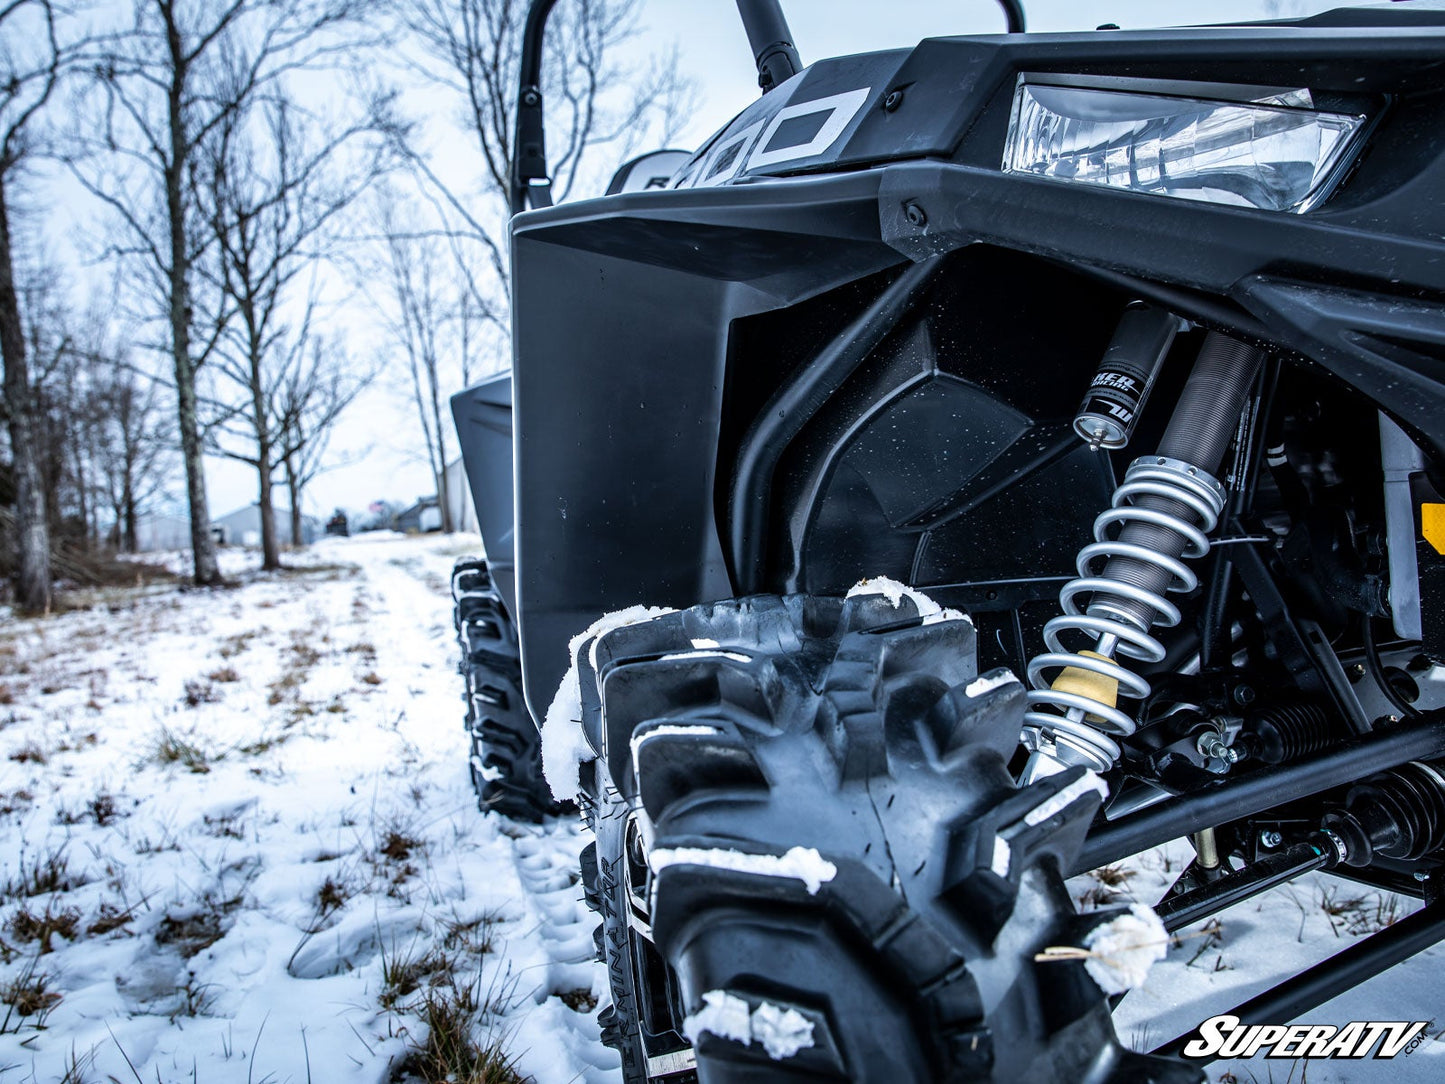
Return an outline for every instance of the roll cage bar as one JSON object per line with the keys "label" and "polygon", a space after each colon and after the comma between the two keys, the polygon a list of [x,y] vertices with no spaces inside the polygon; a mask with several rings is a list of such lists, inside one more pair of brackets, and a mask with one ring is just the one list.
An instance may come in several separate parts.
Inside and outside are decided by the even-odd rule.
{"label": "roll cage bar", "polygon": [[[513,213],[552,205],[550,177],[546,158],[543,101],[541,79],[546,23],[558,0],[533,0],[525,21],[521,54],[509,207]],[[759,74],[759,84],[764,94],[801,71],[803,66],[779,0],[737,0],[739,13],[747,33]],[[998,0],[1006,15],[1008,33],[1022,33],[1026,26],[1021,0]]]}

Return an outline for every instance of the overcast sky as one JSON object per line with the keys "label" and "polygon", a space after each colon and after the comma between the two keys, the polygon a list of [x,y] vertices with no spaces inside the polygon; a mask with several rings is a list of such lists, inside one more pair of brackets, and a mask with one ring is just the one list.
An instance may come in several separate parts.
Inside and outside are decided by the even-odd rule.
{"label": "overcast sky", "polygon": [[[645,0],[643,32],[634,46],[639,59],[677,47],[684,72],[696,82],[699,107],[679,142],[690,148],[699,144],[757,96],[756,72],[733,0]],[[804,62],[829,56],[906,46],[930,36],[1002,32],[1004,14],[994,0],[782,0]],[[380,382],[345,418],[333,444],[349,462],[318,480],[311,489],[308,511],[326,514],[336,505],[358,510],[379,497],[407,501],[435,490],[421,456],[421,441],[410,437],[415,413],[386,382]],[[1086,30],[1111,22],[1125,29],[1299,16],[1343,5],[1335,0],[1024,0],[1030,32]],[[255,500],[255,472],[234,462],[208,462],[211,511],[217,516]]]}

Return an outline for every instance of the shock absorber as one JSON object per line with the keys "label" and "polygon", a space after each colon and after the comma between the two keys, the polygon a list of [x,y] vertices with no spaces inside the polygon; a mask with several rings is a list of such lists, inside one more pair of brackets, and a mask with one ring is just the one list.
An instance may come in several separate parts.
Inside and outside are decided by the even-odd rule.
{"label": "shock absorber", "polygon": [[1236,430],[1240,415],[1264,356],[1262,351],[1212,331],[1206,338],[1156,454],[1140,458],[1129,467],[1108,508],[1094,521],[1094,542],[1079,551],[1076,577],[1059,594],[1063,614],[1047,623],[1043,633],[1048,651],[1034,658],[1027,669],[1031,689],[1022,740],[1031,751],[1024,781],[1076,764],[1106,772],[1121,756],[1118,741],[1136,730],[1134,717],[1118,706],[1119,697],[1141,700],[1151,693],[1149,682],[1118,661],[1159,662],[1166,650],[1150,629],[1178,625],[1182,613],[1165,594],[1194,590],[1199,580],[1182,559],[1203,557],[1226,501],[1226,489],[1214,476]]}

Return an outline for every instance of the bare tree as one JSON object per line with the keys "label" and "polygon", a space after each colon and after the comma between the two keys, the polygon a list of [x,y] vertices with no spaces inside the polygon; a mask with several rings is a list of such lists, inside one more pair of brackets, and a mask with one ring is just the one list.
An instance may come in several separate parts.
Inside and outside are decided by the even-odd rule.
{"label": "bare tree", "polygon": [[436,483],[443,531],[453,531],[446,473],[448,458],[447,430],[443,420],[446,400],[455,388],[445,374],[455,370],[448,362],[452,355],[449,341],[458,307],[454,293],[459,280],[438,256],[436,247],[419,239],[414,231],[407,229],[394,202],[382,203],[383,232],[387,240],[387,262],[383,272],[388,288],[388,333],[407,363],[406,376],[424,439],[427,462]]}
{"label": "bare tree", "polygon": [[165,491],[169,479],[174,443],[173,425],[167,425],[158,383],[133,368],[124,352],[101,351],[88,352],[87,359],[93,369],[90,420],[92,454],[100,493],[109,506],[111,543],[122,552],[137,553],[139,519]]}
{"label": "bare tree", "polygon": [[[214,429],[208,443],[222,454],[250,465],[258,472],[263,569],[280,568],[280,548],[272,493],[274,471],[288,456],[286,426],[279,398],[285,389],[294,387],[308,361],[308,341],[315,302],[307,302],[298,329],[287,327],[286,313],[301,303],[293,294],[299,275],[318,264],[332,224],[388,164],[375,136],[386,125],[385,102],[374,103],[368,117],[331,132],[320,132],[280,89],[273,87],[266,100],[227,116],[203,152],[202,189],[216,242],[216,285],[233,315],[218,345],[217,373],[241,394]],[[228,441],[240,428],[245,439]],[[293,529],[292,542],[300,542],[300,533]]]}
{"label": "bare tree", "polygon": [[211,242],[195,193],[199,151],[227,120],[287,74],[357,45],[329,34],[354,15],[355,0],[229,0],[200,6],[182,0],[132,0],[130,28],[116,37],[93,66],[102,101],[98,124],[73,160],[80,182],[110,209],[127,238],[114,251],[136,259],[149,276],[167,326],[177,403],[177,431],[186,480],[196,583],[205,585],[220,581],[206,493],[196,374],[213,352],[229,314],[222,299],[205,325],[198,319],[194,269]]}
{"label": "bare tree", "polygon": [[328,466],[327,452],[330,437],[339,418],[371,380],[374,371],[353,364],[343,351],[318,338],[312,344],[305,363],[292,368],[277,397],[277,412],[282,434],[282,460],[290,504],[292,543],[299,543],[303,536],[302,502],[307,488]]}
{"label": "bare tree", "polygon": [[[23,609],[46,610],[50,604],[51,572],[45,496],[37,460],[36,405],[16,277],[12,234],[13,182],[26,155],[31,126],[54,92],[61,60],[54,13],[48,0],[14,0],[0,9],[0,346],[4,367],[4,413],[9,435],[15,480],[16,601]],[[37,40],[44,43],[37,49],[24,46]]]}
{"label": "bare tree", "polygon": [[[593,150],[609,151],[612,167],[631,156],[645,139],[671,141],[693,98],[695,87],[678,73],[675,55],[651,59],[644,69],[631,70],[620,60],[621,48],[636,36],[641,0],[575,0],[559,5],[549,20],[543,82],[550,108],[548,133],[554,199],[565,199],[587,174]],[[409,152],[414,165],[466,227],[468,238],[482,245],[503,302],[498,305],[474,278],[471,283],[484,312],[506,328],[511,275],[503,242],[514,149],[515,99],[528,0],[397,0],[403,20],[427,58],[414,66],[424,77],[452,91],[460,105],[459,123],[474,143],[482,163],[480,186],[491,214],[478,212],[470,196],[454,193],[420,153]]]}

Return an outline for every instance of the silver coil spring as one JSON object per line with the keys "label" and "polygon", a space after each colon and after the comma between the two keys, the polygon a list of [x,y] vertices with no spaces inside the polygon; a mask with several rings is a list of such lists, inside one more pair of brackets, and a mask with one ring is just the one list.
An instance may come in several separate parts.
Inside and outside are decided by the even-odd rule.
{"label": "silver coil spring", "polygon": [[[1118,759],[1122,750],[1112,735],[1130,736],[1138,725],[1127,712],[1087,695],[1052,687],[1060,672],[1071,667],[1116,681],[1119,696],[1139,700],[1151,694],[1149,681],[1115,661],[1114,655],[1149,663],[1165,658],[1165,646],[1149,632],[1152,625],[1178,626],[1182,613],[1162,592],[1109,575],[1112,559],[1124,558],[1136,568],[1156,569],[1167,575],[1167,591],[1188,592],[1198,586],[1197,576],[1179,559],[1152,547],[1111,537],[1111,528],[1142,524],[1158,529],[1156,536],[1182,544],[1182,558],[1202,558],[1209,550],[1208,534],[1216,525],[1225,503],[1225,488],[1204,471],[1181,461],[1156,456],[1143,458],[1130,465],[1108,508],[1096,518],[1093,530],[1095,542],[1079,551],[1076,577],[1059,593],[1063,614],[1046,623],[1043,634],[1048,651],[1035,657],[1028,666],[1030,710],[1025,714],[1023,740],[1030,749],[1053,749],[1060,758],[1106,772]],[[1067,634],[1084,634],[1093,639],[1089,647],[1069,647],[1062,639]],[[1169,507],[1143,507],[1135,503],[1143,498],[1161,498]],[[1079,598],[1088,595],[1088,607],[1081,607]]]}

